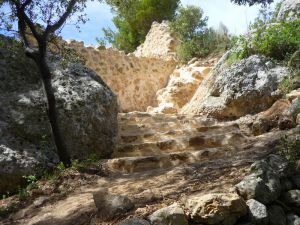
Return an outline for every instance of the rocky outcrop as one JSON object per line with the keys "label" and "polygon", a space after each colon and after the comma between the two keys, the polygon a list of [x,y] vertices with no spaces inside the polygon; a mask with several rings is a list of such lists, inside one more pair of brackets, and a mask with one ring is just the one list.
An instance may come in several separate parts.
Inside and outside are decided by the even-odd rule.
{"label": "rocky outcrop", "polygon": [[147,112],[174,114],[179,112],[183,106],[189,102],[193,96],[199,85],[202,81],[208,75],[212,68],[210,67],[205,67],[199,66],[200,62],[196,61],[188,65],[176,69],[170,77],[169,81],[166,87],[160,90],[156,93],[157,99],[159,105],[155,108],[149,106]]}
{"label": "rocky outcrop", "polygon": [[170,30],[169,23],[168,21],[164,21],[161,23],[153,22],[150,31],[149,31],[143,44],[139,46],[135,52],[134,53],[135,56],[139,57],[158,58],[171,60],[176,59],[176,50],[179,45],[180,44],[178,39],[174,36]]}
{"label": "rocky outcrop", "polygon": [[299,19],[300,17],[300,0],[284,0],[281,5],[279,12],[277,16],[277,20],[290,20]]}
{"label": "rocky outcrop", "polygon": [[[58,161],[53,142],[46,110],[46,103],[39,74],[33,62],[27,59],[21,49],[14,53],[4,48],[0,49],[0,117],[0,192],[15,188],[22,176],[35,174],[35,169],[41,172],[43,168],[55,165]],[[101,157],[108,157],[113,152],[114,140],[117,135],[117,102],[116,97],[108,87],[95,72],[79,64],[71,64],[64,68],[60,65],[59,60],[53,58],[50,63],[53,76],[53,88],[56,95],[59,124],[68,151],[72,158],[84,158],[91,154],[95,154]]]}
{"label": "rocky outcrop", "polygon": [[214,117],[218,119],[229,119],[238,118],[245,115],[258,113],[269,108],[277,100],[282,96],[277,89],[280,82],[286,77],[290,75],[289,69],[280,65],[276,65],[266,58],[262,56],[253,55],[234,64],[228,68],[224,67],[225,62],[224,57],[211,74],[201,84],[190,102],[182,109],[181,113],[192,113]]}

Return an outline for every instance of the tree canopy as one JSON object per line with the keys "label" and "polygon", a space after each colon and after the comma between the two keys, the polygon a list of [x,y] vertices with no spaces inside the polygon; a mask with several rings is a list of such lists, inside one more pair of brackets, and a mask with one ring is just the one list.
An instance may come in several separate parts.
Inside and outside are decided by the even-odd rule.
{"label": "tree canopy", "polygon": [[112,0],[107,0],[107,2],[112,8],[112,10],[115,15],[113,21],[117,29],[115,32],[110,29],[103,29],[106,37],[105,39],[115,47],[122,50],[126,52],[131,52],[135,50],[144,40],[154,21],[161,22],[164,20],[172,20],[179,5],[180,0],[128,0],[124,1]]}

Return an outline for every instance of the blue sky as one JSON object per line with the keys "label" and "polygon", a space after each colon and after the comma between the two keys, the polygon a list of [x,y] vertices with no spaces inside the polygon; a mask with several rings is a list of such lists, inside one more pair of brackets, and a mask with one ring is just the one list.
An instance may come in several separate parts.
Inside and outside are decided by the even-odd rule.
{"label": "blue sky", "polygon": [[[254,6],[250,7],[244,6],[239,6],[234,4],[229,0],[181,0],[183,5],[195,5],[199,6],[203,9],[205,16],[209,16],[208,25],[214,27],[218,27],[219,23],[221,22],[226,25],[229,29],[230,33],[235,34],[241,34],[245,33],[250,22],[254,20],[258,13],[260,6]],[[89,21],[85,24],[81,25],[80,32],[76,28],[74,25],[66,25],[62,31],[61,35],[62,35],[64,39],[73,39],[83,41],[86,43],[84,45],[97,44],[96,39],[98,37],[103,37],[102,28],[109,27],[115,29],[112,20],[113,14],[112,14],[109,6],[105,4],[99,2],[97,0],[93,1],[89,1],[85,12],[88,16]],[[280,1],[276,0],[273,5]]]}
{"label": "blue sky", "polygon": [[[218,27],[220,22],[224,23],[229,29],[230,33],[237,34],[244,34],[247,30],[247,25],[257,16],[260,6],[254,6],[250,7],[244,6],[239,6],[232,3],[228,0],[182,0],[182,5],[197,5],[201,7],[204,11],[205,15],[209,17],[208,24],[209,26]],[[89,20],[86,24],[81,26],[81,33],[73,26],[66,26],[62,32],[62,36],[66,39],[73,39],[85,41],[85,45],[96,44],[96,37],[103,37],[102,28],[107,27],[115,28],[111,20],[113,16],[109,7],[96,1],[90,1],[87,6],[86,12],[88,15]],[[276,3],[280,0],[275,0]]]}

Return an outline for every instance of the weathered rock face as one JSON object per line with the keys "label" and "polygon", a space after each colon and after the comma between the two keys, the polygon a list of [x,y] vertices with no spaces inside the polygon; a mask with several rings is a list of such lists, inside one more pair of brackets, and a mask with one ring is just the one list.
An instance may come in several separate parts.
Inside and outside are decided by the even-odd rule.
{"label": "weathered rock face", "polygon": [[135,56],[140,57],[158,58],[167,59],[175,59],[176,57],[176,49],[180,43],[178,39],[171,33],[168,21],[164,21],[161,23],[154,22],[152,25],[150,30],[147,35],[144,43],[140,46],[137,49],[134,53]]}
{"label": "weathered rock face", "polygon": [[299,19],[300,17],[300,0],[284,0],[282,3],[282,4],[277,17],[277,20],[283,20],[285,19],[290,20]]}
{"label": "weathered rock face", "polygon": [[222,59],[223,62],[217,66],[211,74],[201,84],[190,102],[183,108],[182,113],[192,113],[206,115],[221,119],[228,119],[237,118],[249,114],[257,113],[269,108],[281,95],[277,89],[280,82],[290,74],[288,68],[273,64],[271,61],[266,58],[261,56],[254,55],[235,64],[224,70],[224,59]]}
{"label": "weathered rock face", "polygon": [[160,90],[156,93],[159,106],[155,108],[149,107],[147,111],[157,113],[164,113],[171,114],[178,113],[184,105],[190,101],[202,80],[208,75],[212,68],[210,67],[202,67],[197,65],[198,61],[191,64],[177,69],[176,69],[170,77],[169,81],[166,87]]}
{"label": "weathered rock face", "polygon": [[238,218],[239,218],[247,213],[247,208],[246,204],[242,198],[235,194],[217,193],[219,194],[210,194],[199,196],[190,196],[185,202],[185,207],[190,214],[192,222],[210,224],[215,224],[234,225]]}
{"label": "weathered rock face", "polygon": [[[53,143],[46,111],[46,103],[38,71],[34,64],[24,56],[24,52],[20,51],[15,54],[4,49],[0,49],[1,60],[0,61],[0,137],[0,192],[13,188],[20,180],[23,175],[34,174],[34,169],[40,169],[46,167],[53,166],[58,160]],[[114,143],[114,139],[117,135],[117,102],[116,97],[96,73],[87,68],[80,65],[70,65],[64,70],[55,59],[51,65],[53,76],[53,87],[57,101],[58,116],[60,124],[60,128],[68,150],[72,158],[82,158],[86,157],[90,154],[95,154],[102,157],[109,156],[113,149]]]}

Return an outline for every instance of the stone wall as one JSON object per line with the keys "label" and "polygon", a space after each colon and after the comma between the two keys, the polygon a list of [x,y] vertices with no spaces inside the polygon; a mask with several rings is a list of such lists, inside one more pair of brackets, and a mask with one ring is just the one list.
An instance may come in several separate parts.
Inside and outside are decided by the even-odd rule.
{"label": "stone wall", "polygon": [[120,111],[126,112],[133,111],[146,111],[148,106],[157,106],[156,92],[166,86],[170,75],[175,68],[176,64],[175,60],[165,60],[157,58],[136,57],[132,54],[127,55],[123,52],[111,48],[107,49],[92,47],[85,47],[83,42],[78,42],[73,40],[68,42],[68,45],[76,50],[86,59],[86,65],[90,68],[96,71],[98,75],[102,78],[118,97],[119,107],[120,105]]}
{"label": "stone wall", "polygon": [[137,48],[137,50],[133,53],[138,57],[161,58],[164,59],[175,59],[176,57],[176,50],[180,43],[178,39],[174,36],[170,30],[168,21],[164,21],[161,23],[154,22],[149,32],[146,37],[145,42]]}

